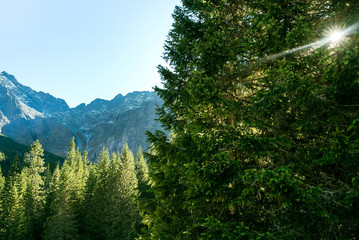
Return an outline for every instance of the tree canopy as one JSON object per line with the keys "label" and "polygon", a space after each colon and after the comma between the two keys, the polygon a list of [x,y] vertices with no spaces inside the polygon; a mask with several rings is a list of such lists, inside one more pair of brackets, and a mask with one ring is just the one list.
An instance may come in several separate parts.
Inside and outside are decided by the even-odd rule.
{"label": "tree canopy", "polygon": [[177,7],[173,15],[175,21],[166,42],[164,56],[170,67],[159,66],[164,88],[155,89],[165,102],[158,112],[160,120],[166,129],[173,132],[170,138],[161,132],[148,133],[153,152],[149,157],[151,185],[155,198],[149,208],[151,219],[149,226],[149,234],[142,237],[150,239],[347,239],[356,237],[359,218],[357,210],[359,201],[358,182],[358,139],[359,82],[358,33],[354,30],[339,42],[328,42],[319,46],[310,43],[321,42],[330,28],[345,28],[355,25],[358,20],[359,6],[358,1],[338,1],[334,0],[276,1],[182,0],[183,6]]}

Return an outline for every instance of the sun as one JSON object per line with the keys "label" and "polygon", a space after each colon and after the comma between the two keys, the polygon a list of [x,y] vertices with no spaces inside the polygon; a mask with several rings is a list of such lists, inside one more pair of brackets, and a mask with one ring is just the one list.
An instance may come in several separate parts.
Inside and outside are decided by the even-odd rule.
{"label": "sun", "polygon": [[335,30],[335,31],[330,32],[329,37],[331,42],[334,43],[340,42],[344,37],[345,36],[343,32],[344,31],[339,31]]}
{"label": "sun", "polygon": [[342,27],[337,26],[333,26],[329,28],[325,32],[326,40],[328,44],[329,42],[330,47],[332,47],[340,45],[345,39],[346,35],[346,31],[341,28]]}

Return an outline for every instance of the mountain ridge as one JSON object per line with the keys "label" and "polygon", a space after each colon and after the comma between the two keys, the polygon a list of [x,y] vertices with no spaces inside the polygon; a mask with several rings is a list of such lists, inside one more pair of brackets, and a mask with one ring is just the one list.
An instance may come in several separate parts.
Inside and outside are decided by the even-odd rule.
{"label": "mountain ridge", "polygon": [[103,147],[108,147],[110,151],[120,151],[127,141],[131,149],[136,150],[140,145],[144,148],[148,147],[145,134],[147,130],[153,131],[161,129],[160,124],[154,120],[156,116],[155,107],[162,104],[162,100],[154,92],[144,91],[136,91],[125,95],[119,94],[110,100],[106,100],[98,98],[87,104],[83,103],[73,108],[69,107],[65,100],[54,97],[48,93],[38,92],[18,82],[14,76],[4,72],[0,72],[0,132],[22,144],[29,145],[38,138],[42,144],[44,149],[60,156],[64,156],[69,142],[73,136],[81,151],[87,150],[93,162]]}

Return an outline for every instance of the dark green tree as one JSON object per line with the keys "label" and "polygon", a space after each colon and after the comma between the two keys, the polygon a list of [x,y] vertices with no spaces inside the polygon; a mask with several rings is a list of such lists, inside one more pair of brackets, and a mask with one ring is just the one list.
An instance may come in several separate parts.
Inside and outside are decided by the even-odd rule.
{"label": "dark green tree", "polygon": [[359,6],[357,1],[318,0],[292,1],[257,0],[252,1],[182,0],[182,7],[177,7],[173,15],[175,20],[165,46],[165,57],[171,68],[158,67],[163,79],[164,89],[156,88],[164,103],[158,112],[160,120],[166,129],[173,132],[171,139],[161,132],[148,133],[153,152],[149,157],[151,184],[155,198],[148,207],[151,218],[149,225],[150,234],[142,237],[150,239],[353,239],[359,226],[358,204],[358,130],[359,90],[358,32],[349,33],[341,44],[329,43],[298,50],[301,46],[320,40],[331,25],[340,22],[340,26],[351,26],[358,21]]}

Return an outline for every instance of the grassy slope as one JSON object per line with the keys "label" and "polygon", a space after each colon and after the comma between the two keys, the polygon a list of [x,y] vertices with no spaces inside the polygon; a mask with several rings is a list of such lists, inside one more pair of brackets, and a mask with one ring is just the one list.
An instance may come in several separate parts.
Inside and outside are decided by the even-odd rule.
{"label": "grassy slope", "polygon": [[[5,160],[1,161],[0,163],[1,169],[4,175],[6,175],[15,157],[18,156],[21,164],[23,163],[23,158],[25,154],[25,153],[29,151],[30,147],[24,145],[16,142],[9,138],[1,134],[0,135],[0,152],[4,153],[5,155]],[[62,163],[64,159],[63,158],[50,153],[45,151],[44,153],[45,165],[50,164],[51,170],[55,167],[57,163]]]}

